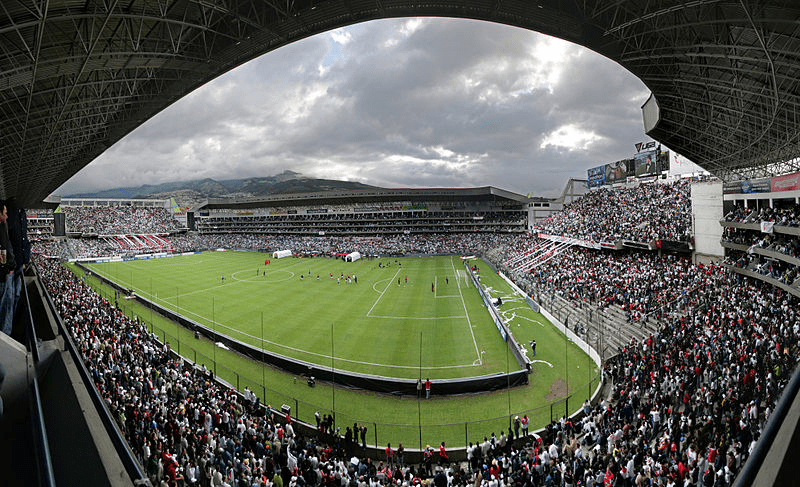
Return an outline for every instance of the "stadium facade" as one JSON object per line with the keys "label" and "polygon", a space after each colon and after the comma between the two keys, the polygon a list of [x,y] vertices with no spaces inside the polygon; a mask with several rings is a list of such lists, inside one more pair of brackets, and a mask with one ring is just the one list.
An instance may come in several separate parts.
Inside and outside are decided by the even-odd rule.
{"label": "stadium facade", "polygon": [[529,198],[493,187],[482,188],[384,189],[293,194],[248,198],[210,199],[189,212],[190,229],[195,229],[202,234],[246,233],[278,235],[330,236],[375,236],[405,234],[482,232],[497,233],[520,233],[530,230],[532,223],[529,212]]}

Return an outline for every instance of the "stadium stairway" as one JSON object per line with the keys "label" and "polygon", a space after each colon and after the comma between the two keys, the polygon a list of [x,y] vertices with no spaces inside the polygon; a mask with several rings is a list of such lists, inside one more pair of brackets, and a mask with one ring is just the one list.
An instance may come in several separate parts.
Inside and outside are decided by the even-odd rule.
{"label": "stadium stairway", "polygon": [[616,354],[617,350],[629,344],[632,338],[640,340],[658,332],[662,325],[659,321],[650,316],[640,321],[629,321],[627,315],[622,309],[615,305],[602,309],[592,304],[584,304],[580,306],[558,295],[543,296],[539,304],[546,308],[563,323],[567,322],[569,327],[574,331],[577,329],[586,342],[596,349],[603,359]]}

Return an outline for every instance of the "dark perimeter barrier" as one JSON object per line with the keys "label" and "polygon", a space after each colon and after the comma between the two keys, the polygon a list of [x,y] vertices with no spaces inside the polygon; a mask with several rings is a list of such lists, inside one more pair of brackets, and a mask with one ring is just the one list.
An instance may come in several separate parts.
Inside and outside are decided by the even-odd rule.
{"label": "dark perimeter barrier", "polygon": [[[526,374],[525,384],[528,384],[527,375],[530,362],[521,352],[522,348],[516,340],[501,317],[490,296],[487,295],[475,274],[466,261],[463,261],[467,273],[470,277],[474,286],[476,287],[486,307],[489,311],[492,317],[494,323],[503,340],[509,348],[520,366]],[[488,264],[487,260],[481,260]],[[534,310],[538,312],[538,307]],[[526,302],[528,300],[526,295]]]}

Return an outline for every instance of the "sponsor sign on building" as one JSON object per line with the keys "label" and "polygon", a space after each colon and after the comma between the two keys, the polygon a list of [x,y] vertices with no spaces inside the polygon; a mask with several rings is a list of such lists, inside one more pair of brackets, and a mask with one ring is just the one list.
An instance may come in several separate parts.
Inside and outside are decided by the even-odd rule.
{"label": "sponsor sign on building", "polygon": [[723,184],[723,194],[739,194],[762,193],[767,193],[771,191],[771,180],[769,178],[765,179],[746,181],[737,181]]}
{"label": "sponsor sign on building", "polygon": [[656,143],[655,141],[651,141],[649,142],[644,142],[636,143],[635,145],[637,153],[647,151],[651,149],[655,149],[656,147]]}
{"label": "sponsor sign on building", "polygon": [[771,178],[771,191],[775,192],[796,190],[800,190],[800,172],[787,175],[781,176]]}

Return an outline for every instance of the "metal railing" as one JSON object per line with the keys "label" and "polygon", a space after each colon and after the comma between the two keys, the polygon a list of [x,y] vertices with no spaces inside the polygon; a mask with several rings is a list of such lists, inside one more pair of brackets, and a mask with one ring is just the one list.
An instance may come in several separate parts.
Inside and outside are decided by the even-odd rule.
{"label": "metal railing", "polygon": [[119,429],[116,422],[95,385],[84,363],[83,358],[78,351],[69,332],[64,325],[51,297],[40,280],[42,292],[47,304],[51,311],[57,326],[59,333],[63,338],[65,351],[69,352],[75,364],[83,382],[109,437],[112,442],[126,471],[134,483],[138,485],[150,485],[149,480],[142,467],[131,449],[129,444]]}
{"label": "metal railing", "polygon": [[[784,426],[784,422],[800,389],[800,367],[797,367],[790,381],[787,385],[768,422],[762,434],[734,483],[732,487],[744,487],[753,485],[770,450],[779,432]],[[780,465],[774,468],[780,469]]]}
{"label": "metal railing", "polygon": [[33,372],[36,376],[30,380],[29,398],[30,410],[30,418],[32,430],[33,443],[36,454],[36,462],[38,482],[40,486],[55,486],[55,479],[40,394],[38,372],[40,355],[38,348],[38,339],[31,312],[30,302],[24,277],[22,275],[21,293],[16,312],[21,313],[25,324],[26,345],[33,361]]}

